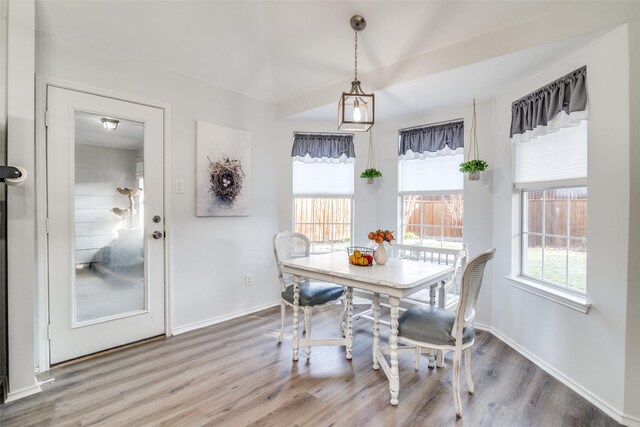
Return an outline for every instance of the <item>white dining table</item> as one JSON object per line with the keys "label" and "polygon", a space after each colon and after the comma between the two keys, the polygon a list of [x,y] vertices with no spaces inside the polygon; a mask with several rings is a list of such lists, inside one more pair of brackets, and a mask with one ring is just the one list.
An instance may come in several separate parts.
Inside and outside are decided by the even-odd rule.
{"label": "white dining table", "polygon": [[[372,292],[374,325],[373,330],[373,369],[378,370],[381,366],[388,379],[392,405],[398,405],[399,383],[398,360],[398,310],[400,299],[446,279],[454,271],[452,266],[394,258],[390,258],[387,264],[383,265],[362,266],[350,265],[346,252],[333,252],[333,253],[288,259],[281,261],[284,271],[293,276],[294,295],[293,332],[293,360],[298,361],[299,347],[337,345],[346,347],[346,359],[352,359],[353,331],[353,288]],[[344,338],[299,338],[299,285],[302,277],[346,286],[346,319],[343,331]],[[387,362],[381,347],[379,336],[380,294],[388,295],[390,308],[390,324],[389,345],[390,363]]]}

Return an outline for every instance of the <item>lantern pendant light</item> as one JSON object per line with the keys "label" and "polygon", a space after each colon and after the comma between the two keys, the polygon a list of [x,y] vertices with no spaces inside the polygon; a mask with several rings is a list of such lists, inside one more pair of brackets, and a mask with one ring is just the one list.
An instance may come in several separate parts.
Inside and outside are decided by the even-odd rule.
{"label": "lantern pendant light", "polygon": [[364,30],[366,26],[366,21],[361,15],[354,15],[350,21],[351,26],[354,30],[355,36],[354,65],[354,79],[351,84],[351,88],[349,92],[343,92],[338,105],[338,129],[346,131],[368,131],[374,123],[375,103],[375,97],[373,93],[368,94],[363,91],[361,87],[361,83],[358,79],[358,32]]}

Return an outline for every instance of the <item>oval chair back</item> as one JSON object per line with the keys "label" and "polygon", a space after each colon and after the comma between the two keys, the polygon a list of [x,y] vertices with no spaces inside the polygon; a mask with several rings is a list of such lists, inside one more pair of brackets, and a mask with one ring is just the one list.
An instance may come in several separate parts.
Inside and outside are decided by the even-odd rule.
{"label": "oval chair back", "polygon": [[472,324],[475,317],[477,300],[482,283],[485,267],[488,261],[494,257],[496,249],[494,248],[477,256],[468,262],[464,269],[460,292],[460,297],[455,320],[451,335],[456,338],[456,346],[462,346],[464,327]]}
{"label": "oval chair back", "polygon": [[285,231],[281,231],[276,234],[273,239],[273,243],[274,253],[278,270],[278,274],[281,286],[281,292],[285,291],[287,287],[293,283],[293,280],[291,275],[284,273],[281,263],[281,260],[308,256],[310,252],[310,241],[306,236],[300,233]]}

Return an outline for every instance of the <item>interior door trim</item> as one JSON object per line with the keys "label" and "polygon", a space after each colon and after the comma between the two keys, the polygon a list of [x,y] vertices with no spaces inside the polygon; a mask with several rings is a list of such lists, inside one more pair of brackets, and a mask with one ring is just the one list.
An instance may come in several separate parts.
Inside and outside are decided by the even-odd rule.
{"label": "interior door trim", "polygon": [[164,102],[130,95],[102,88],[85,85],[36,74],[36,118],[35,164],[36,232],[36,261],[37,328],[36,334],[37,338],[36,373],[48,371],[51,367],[48,335],[49,315],[48,253],[47,232],[47,178],[46,125],[47,87],[55,87],[152,107],[163,110],[163,153],[164,157],[163,208],[163,217],[165,222],[164,269],[165,302],[164,313],[164,322],[165,336],[172,336],[171,287],[171,195],[172,183],[171,166],[171,104]]}

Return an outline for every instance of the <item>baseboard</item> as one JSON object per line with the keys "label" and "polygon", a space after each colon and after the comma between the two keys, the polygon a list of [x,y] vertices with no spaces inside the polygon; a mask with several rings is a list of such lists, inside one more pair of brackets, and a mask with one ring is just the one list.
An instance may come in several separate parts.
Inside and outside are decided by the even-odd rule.
{"label": "baseboard", "polygon": [[640,427],[640,418],[637,418],[629,416],[624,415],[621,420],[620,423],[626,426],[631,427]]}
{"label": "baseboard", "polygon": [[41,388],[40,383],[35,384],[35,385],[18,390],[9,392],[5,401],[5,403],[9,403],[26,397],[41,392]]}
{"label": "baseboard", "polygon": [[505,335],[501,332],[490,326],[483,324],[475,323],[474,327],[492,334],[546,372],[594,405],[616,421],[627,426],[634,427],[640,427],[637,420],[630,417],[625,417],[623,413],[608,404],[563,374]]}
{"label": "baseboard", "polygon": [[273,302],[249,308],[228,314],[208,319],[182,326],[172,328],[172,334],[177,335],[181,334],[202,328],[247,315],[255,313],[272,307],[279,306],[280,302],[278,301]]}

